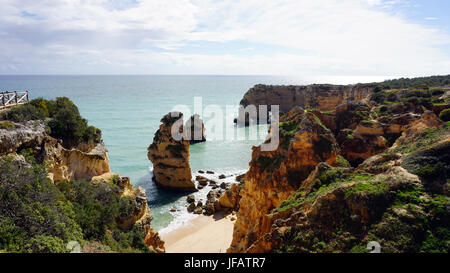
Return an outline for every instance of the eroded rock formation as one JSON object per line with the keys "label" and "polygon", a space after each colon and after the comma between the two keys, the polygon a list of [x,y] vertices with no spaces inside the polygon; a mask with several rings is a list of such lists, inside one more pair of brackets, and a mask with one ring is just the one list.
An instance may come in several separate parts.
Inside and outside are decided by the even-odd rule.
{"label": "eroded rock formation", "polygon": [[[297,86],[256,85],[246,92],[239,104],[245,107],[249,105],[254,105],[257,107],[261,105],[279,105],[280,112],[289,112],[294,106],[299,106],[305,109],[316,109],[322,111],[331,111],[338,105],[352,101],[364,101],[374,88],[361,86],[345,85],[338,85],[316,84],[315,85]],[[239,116],[237,120],[247,123],[245,116]]]}
{"label": "eroded rock formation", "polygon": [[33,168],[32,162],[45,164],[49,178],[55,183],[67,180],[86,180],[92,183],[113,183],[119,188],[120,197],[127,201],[127,210],[124,210],[116,220],[118,228],[126,231],[136,227],[144,234],[144,241],[151,251],[164,252],[164,243],[160,238],[158,234],[151,226],[152,216],[149,208],[145,190],[139,187],[134,189],[128,178],[110,172],[109,161],[104,143],[100,140],[95,143],[81,143],[75,147],[69,148],[63,147],[61,140],[53,138],[46,133],[45,122],[37,120],[20,123],[10,122],[14,125],[7,129],[0,129],[0,161],[6,156],[10,156],[17,167],[22,168]]}
{"label": "eroded rock formation", "polygon": [[13,128],[9,129],[0,129],[0,156],[16,153],[19,149],[35,147],[40,147],[47,134],[46,134],[45,130],[45,126],[44,122],[36,121],[29,121],[23,124],[19,123],[11,122],[13,124]]}
{"label": "eroded rock formation", "polygon": [[191,144],[193,144],[206,141],[205,132],[205,127],[203,121],[198,114],[195,114],[190,117],[190,119],[186,122],[185,127],[187,131],[186,134],[186,139],[190,141]]}
{"label": "eroded rock formation", "polygon": [[57,140],[49,137],[47,137],[43,144],[43,150],[44,160],[47,162],[48,170],[51,179],[55,182],[66,180],[75,180],[84,179],[89,181],[93,177],[110,172],[109,161],[107,154],[107,150],[103,142],[98,143],[96,146],[87,152],[83,152],[77,149],[73,148],[69,150],[64,148]]}
{"label": "eroded rock formation", "polygon": [[[384,91],[379,88],[369,101],[347,102],[331,107],[334,98],[325,101],[323,105],[307,105],[315,110],[304,111],[297,106],[286,103],[287,108],[292,107],[291,111],[280,117],[280,134],[281,140],[279,149],[273,152],[262,153],[258,147],[254,147],[249,171],[245,177],[245,182],[240,194],[240,207],[229,252],[366,252],[367,243],[374,240],[382,245],[382,252],[449,252],[447,235],[449,214],[450,194],[449,177],[450,125],[440,120],[433,111],[435,107],[431,102],[438,101],[434,94],[439,92],[424,90],[394,90]],[[246,95],[251,98],[242,104],[263,104],[275,97],[274,104],[283,104],[283,94],[271,88]],[[321,144],[315,149],[303,143],[314,143],[318,136],[328,136],[328,140],[336,138],[332,151],[316,159],[313,154],[322,154],[317,148],[327,146]],[[309,121],[332,130],[305,129],[305,122]],[[302,131],[310,132],[303,137],[299,137]],[[327,112],[316,110],[321,107]],[[313,163],[305,165],[307,160]]]}
{"label": "eroded rock formation", "polygon": [[280,118],[280,144],[277,150],[270,152],[264,152],[258,147],[253,147],[252,159],[250,163],[250,168],[245,177],[244,185],[241,191],[240,208],[234,229],[233,240],[228,252],[245,252],[261,236],[268,232],[270,228],[269,222],[264,216],[292,194],[315,167],[319,162],[326,162],[332,165],[336,164],[337,157],[339,150],[332,132],[326,128],[314,114],[308,113],[297,107],[293,109],[285,116]]}
{"label": "eroded rock formation", "polygon": [[0,129],[0,155],[18,154],[24,152],[33,151],[35,157],[41,161],[45,161],[47,165],[47,170],[51,179],[55,182],[59,182],[63,180],[73,180],[80,179],[91,180],[92,177],[104,174],[110,171],[107,150],[103,142],[87,145],[82,144],[78,147],[69,149],[64,148],[61,141],[50,136],[46,133],[44,121],[30,121],[23,123],[14,123],[14,129]]}
{"label": "eroded rock formation", "polygon": [[[185,191],[196,191],[195,185],[192,179],[191,171],[189,161],[189,142],[186,138],[185,133],[183,130],[183,114],[178,112],[165,115],[161,120],[162,124],[155,134],[153,142],[148,149],[148,158],[153,162],[154,179],[157,184],[166,188]],[[172,134],[172,130],[174,127],[174,132],[179,134],[179,140],[175,140]]]}

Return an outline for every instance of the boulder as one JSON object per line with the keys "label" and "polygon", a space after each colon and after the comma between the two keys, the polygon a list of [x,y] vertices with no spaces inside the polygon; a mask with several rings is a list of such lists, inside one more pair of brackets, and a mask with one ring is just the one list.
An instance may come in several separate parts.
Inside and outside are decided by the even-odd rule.
{"label": "boulder", "polygon": [[205,209],[204,214],[207,215],[212,215],[216,212],[215,211],[214,203],[207,203],[204,207],[204,211]]}
{"label": "boulder", "polygon": [[220,198],[219,201],[221,206],[224,207],[235,209],[237,209],[239,204],[239,198],[240,200],[239,193],[239,186],[236,184],[232,184],[231,188],[224,193]]}
{"label": "boulder", "polygon": [[203,208],[201,207],[196,207],[193,212],[195,213],[193,214],[202,214],[203,212]]}
{"label": "boulder", "polygon": [[194,211],[196,207],[195,203],[190,203],[187,209],[188,212],[193,212]]}
{"label": "boulder", "polygon": [[215,212],[218,212],[222,210],[222,208],[220,204],[219,199],[215,199],[213,204],[214,206]]}
{"label": "boulder", "polygon": [[190,203],[194,203],[195,201],[195,197],[192,193],[191,195],[188,195],[187,198],[187,202]]}
{"label": "boulder", "polygon": [[201,176],[196,176],[196,181],[198,181],[200,185],[205,186],[209,183],[208,182],[209,179],[205,177]]}

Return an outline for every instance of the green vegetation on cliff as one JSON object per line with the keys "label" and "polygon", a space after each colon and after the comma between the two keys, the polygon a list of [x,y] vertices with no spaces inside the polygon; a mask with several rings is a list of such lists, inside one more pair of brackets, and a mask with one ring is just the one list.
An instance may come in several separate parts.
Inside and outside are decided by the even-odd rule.
{"label": "green vegetation on cliff", "polygon": [[390,89],[413,88],[425,88],[437,86],[443,86],[450,85],[450,75],[443,76],[420,77],[414,78],[404,78],[389,80],[384,81],[379,83],[359,84],[357,85],[362,86],[375,87],[377,91],[385,89]]}
{"label": "green vegetation on cliff", "polygon": [[[449,99],[443,95],[450,90],[444,86],[450,84],[450,76],[388,81],[375,85],[375,91],[370,97],[370,106],[354,102],[336,107],[335,119],[338,129],[335,134],[341,148],[341,152],[334,167],[321,163],[317,166],[313,177],[303,181],[297,191],[272,210],[270,218],[274,219],[271,242],[274,252],[368,252],[367,244],[372,241],[380,243],[382,252],[450,252],[450,141],[450,123],[447,119]],[[377,138],[378,143],[386,141],[386,147],[378,151],[369,151],[365,145]],[[351,168],[345,158],[359,153],[365,158]],[[285,121],[282,129],[296,126]],[[393,148],[386,150],[394,144],[401,135],[402,139]],[[269,163],[266,168],[272,167]]]}
{"label": "green vegetation on cliff", "polygon": [[83,245],[89,242],[97,242],[115,252],[149,252],[148,248],[144,242],[142,232],[135,228],[127,231],[122,230],[117,227],[116,220],[123,212],[128,210],[126,199],[119,196],[119,190],[117,186],[111,183],[95,183],[84,181],[67,181],[54,185],[47,177],[44,165],[34,165],[9,157],[0,158],[0,251],[13,252],[67,252],[66,245],[71,241],[77,241]]}
{"label": "green vegetation on cliff", "polygon": [[101,131],[93,126],[89,126],[87,120],[82,118],[76,105],[69,99],[65,97],[59,97],[54,100],[48,100],[41,98],[39,98],[32,100],[27,104],[16,106],[1,114],[0,119],[16,122],[23,122],[33,120],[47,120],[49,135],[55,138],[62,139],[65,147],[74,147],[81,143],[98,143],[101,139]]}
{"label": "green vegetation on cliff", "polygon": [[[440,128],[427,130],[425,136],[410,144],[411,149],[400,149],[403,154],[402,166],[411,173],[418,175],[420,180],[397,171],[392,171],[390,166],[380,174],[371,174],[346,168],[320,167],[315,179],[310,187],[302,187],[281,204],[273,213],[290,211],[290,215],[304,215],[302,219],[296,220],[301,225],[288,225],[280,237],[279,246],[273,251],[278,252],[367,252],[366,246],[369,241],[377,241],[382,245],[382,252],[450,252],[450,213],[448,209],[450,202],[449,192],[450,170],[448,164],[450,160],[449,142],[439,142],[439,140],[450,135],[449,125]],[[396,158],[387,156],[384,163],[388,163]],[[307,216],[303,211],[309,211]]]}

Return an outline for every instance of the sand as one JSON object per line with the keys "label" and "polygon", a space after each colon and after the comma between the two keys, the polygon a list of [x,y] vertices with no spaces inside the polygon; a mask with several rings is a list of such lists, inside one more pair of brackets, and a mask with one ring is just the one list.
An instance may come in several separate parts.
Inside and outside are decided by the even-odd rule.
{"label": "sand", "polygon": [[230,221],[230,216],[226,217],[222,214],[211,216],[200,215],[192,220],[185,226],[179,228],[166,234],[161,234],[161,237],[165,242],[166,253],[225,253],[227,248],[230,246],[232,239],[233,229],[235,221]]}

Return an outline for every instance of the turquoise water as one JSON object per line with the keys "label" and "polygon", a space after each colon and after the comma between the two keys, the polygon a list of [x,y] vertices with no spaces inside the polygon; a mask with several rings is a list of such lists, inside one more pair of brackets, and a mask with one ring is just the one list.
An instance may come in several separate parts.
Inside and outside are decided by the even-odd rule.
{"label": "turquoise water", "polygon": [[[291,78],[259,76],[0,76],[0,91],[29,90],[32,98],[41,97],[50,99],[60,96],[67,96],[76,103],[82,115],[93,125],[101,129],[103,133],[103,139],[109,151],[110,164],[112,171],[131,178],[133,184],[146,188],[152,213],[155,218],[153,224],[158,230],[184,223],[185,220],[193,216],[185,213],[185,194],[178,194],[157,188],[151,180],[151,163],[147,158],[147,148],[152,142],[153,137],[160,124],[160,119],[177,105],[187,105],[193,114],[194,97],[201,97],[204,106],[214,104],[219,106],[225,113],[226,105],[237,105],[245,92],[255,84],[301,84],[302,82]],[[238,131],[242,134],[249,130],[257,130],[261,138],[254,140],[209,140],[207,131],[207,142],[191,145],[191,167],[194,175],[200,170],[212,170],[219,174],[235,175],[246,172],[251,156],[251,146],[260,144],[267,130],[265,124],[254,128],[237,128],[230,122],[223,121],[225,130]],[[208,191],[206,189],[196,194],[201,198]],[[180,210],[173,213],[168,211],[174,206]],[[228,177],[227,181],[233,181],[233,177]]]}

